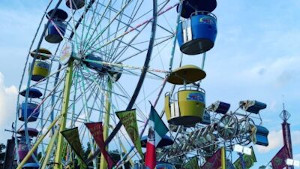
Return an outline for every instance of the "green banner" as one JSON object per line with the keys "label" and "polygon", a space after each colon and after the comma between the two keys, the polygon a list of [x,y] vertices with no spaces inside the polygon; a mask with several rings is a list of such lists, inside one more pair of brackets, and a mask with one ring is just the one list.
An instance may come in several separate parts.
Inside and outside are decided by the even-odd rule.
{"label": "green banner", "polygon": [[83,154],[84,154],[83,150],[82,145],[80,142],[79,134],[78,129],[78,127],[74,127],[76,128],[69,129],[62,131],[61,132],[61,133],[63,136],[67,141],[73,150],[80,160],[81,160],[84,164],[86,168],[85,160]]}
{"label": "green banner", "polygon": [[[257,162],[255,154],[252,146],[250,147],[251,149],[251,155],[248,155],[244,154],[243,156],[243,160],[245,165],[245,169],[247,169],[251,168],[254,164],[256,162]],[[238,158],[234,163],[235,168],[238,169],[243,169],[242,164],[241,158]]]}
{"label": "green banner", "polygon": [[142,158],[144,158],[142,151],[140,138],[139,136],[137,124],[136,115],[136,110],[134,109],[132,110],[126,111],[122,111],[116,112],[116,114],[120,120],[123,125],[124,125],[125,129],[126,130],[128,134]]}
{"label": "green banner", "polygon": [[200,169],[199,165],[198,164],[198,160],[197,156],[194,157],[189,160],[191,161],[189,161],[185,164],[184,164],[183,168],[186,169]]}

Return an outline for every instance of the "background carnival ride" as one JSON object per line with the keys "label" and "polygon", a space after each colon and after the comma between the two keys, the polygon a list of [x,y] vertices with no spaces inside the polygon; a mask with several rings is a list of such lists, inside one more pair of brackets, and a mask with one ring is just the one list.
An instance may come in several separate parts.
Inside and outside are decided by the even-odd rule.
{"label": "background carnival ride", "polygon": [[[139,125],[142,129],[142,136],[145,129],[149,107],[148,100],[153,101],[156,106],[162,93],[166,92],[164,109],[170,130],[170,137],[174,140],[174,144],[157,149],[158,159],[173,164],[185,163],[192,155],[197,155],[200,165],[216,151],[222,147],[228,152],[232,152],[232,146],[236,144],[248,145],[252,143],[267,146],[268,142],[267,138],[268,130],[263,127],[259,112],[267,106],[263,103],[252,100],[241,101],[237,109],[229,112],[230,104],[218,101],[207,107],[205,100],[205,90],[201,88],[201,82],[206,76],[204,69],[206,52],[213,48],[217,33],[217,17],[211,13],[217,6],[217,2],[213,0],[207,1],[199,1],[187,0],[174,4],[167,0],[149,2],[136,0],[110,1],[93,0],[89,1],[79,0],[67,0],[65,5],[60,0],[55,4],[50,0],[28,53],[20,86],[20,92],[17,105],[17,116],[14,127],[15,135],[16,157],[20,168],[32,167],[52,168],[61,168],[68,165],[72,159],[73,153],[68,147],[60,132],[68,128],[78,127],[82,142],[94,145],[93,139],[86,130],[84,123],[89,122],[103,121],[104,127],[104,138],[109,147],[117,147],[122,158],[122,152],[127,152],[132,143],[122,129],[118,131],[115,137],[109,136],[113,128],[116,132],[121,126],[114,113],[118,111],[136,109]],[[201,65],[182,65],[186,57],[182,54],[191,55],[203,54]],[[166,17],[167,12],[176,8],[178,13],[176,31],[170,26]],[[167,52],[170,57],[169,70],[164,70],[160,55]],[[177,40],[182,53],[178,62],[174,61],[176,44]],[[129,158],[136,160],[142,159],[137,152]],[[99,160],[93,159],[93,168],[98,168],[97,164]],[[91,146],[92,153],[98,152],[96,146]],[[101,160],[101,168],[106,168],[104,159]],[[37,159],[37,151],[42,153],[42,158]],[[179,64],[178,69],[173,69],[174,62]],[[172,48],[165,48],[171,44]]]}

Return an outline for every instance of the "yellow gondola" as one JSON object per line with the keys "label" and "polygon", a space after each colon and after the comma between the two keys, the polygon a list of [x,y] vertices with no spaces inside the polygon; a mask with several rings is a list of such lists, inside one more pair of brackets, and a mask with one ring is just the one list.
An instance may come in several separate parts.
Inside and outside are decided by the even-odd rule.
{"label": "yellow gondola", "polygon": [[31,52],[30,54],[32,57],[36,57],[36,59],[45,60],[49,59],[51,57],[52,53],[48,50],[44,48],[40,48],[38,51],[37,49]]}
{"label": "yellow gondola", "polygon": [[49,75],[50,73],[50,63],[46,61],[40,60],[36,60],[34,64],[33,70],[32,72],[32,76],[31,80],[35,81],[39,81],[43,79]]}
{"label": "yellow gondola", "polygon": [[167,79],[168,82],[174,84],[182,84],[180,85],[189,84],[203,79],[206,77],[206,73],[201,69],[198,67],[194,65],[185,65],[171,72]]}
{"label": "yellow gondola", "polygon": [[192,65],[187,65],[177,69],[171,73],[167,79],[168,82],[175,84],[184,84],[184,87],[179,88],[178,92],[175,93],[171,99],[169,92],[165,96],[165,110],[168,122],[175,125],[183,125],[187,127],[190,127],[203,120],[203,116],[205,109],[205,93],[204,89],[194,85],[185,85],[187,84],[194,83],[205,78],[206,74],[203,70],[196,66]]}

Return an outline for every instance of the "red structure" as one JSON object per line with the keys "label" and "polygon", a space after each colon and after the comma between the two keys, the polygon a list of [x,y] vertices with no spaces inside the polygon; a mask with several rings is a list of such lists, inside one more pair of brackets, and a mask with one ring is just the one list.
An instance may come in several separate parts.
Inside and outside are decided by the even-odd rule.
{"label": "red structure", "polygon": [[[290,129],[290,125],[287,121],[290,117],[291,116],[289,112],[285,110],[285,106],[283,103],[283,110],[280,114],[280,116],[283,121],[282,126],[283,142],[285,146],[287,146],[289,154],[289,158],[293,159],[292,142]],[[286,167],[292,169],[295,167],[290,166],[292,167]]]}

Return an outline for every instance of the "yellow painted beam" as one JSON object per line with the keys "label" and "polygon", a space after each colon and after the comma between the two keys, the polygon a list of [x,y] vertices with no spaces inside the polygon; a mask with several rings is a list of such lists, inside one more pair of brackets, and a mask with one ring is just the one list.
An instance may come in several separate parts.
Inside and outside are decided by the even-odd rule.
{"label": "yellow painted beam", "polygon": [[[111,102],[110,104],[111,98],[112,82],[109,78],[107,84],[108,88],[106,94],[106,99],[105,112],[107,113],[105,113],[103,129],[103,139],[106,140],[108,136],[109,132],[110,115]],[[100,169],[107,169],[107,163],[103,155],[101,155],[100,165]]]}

